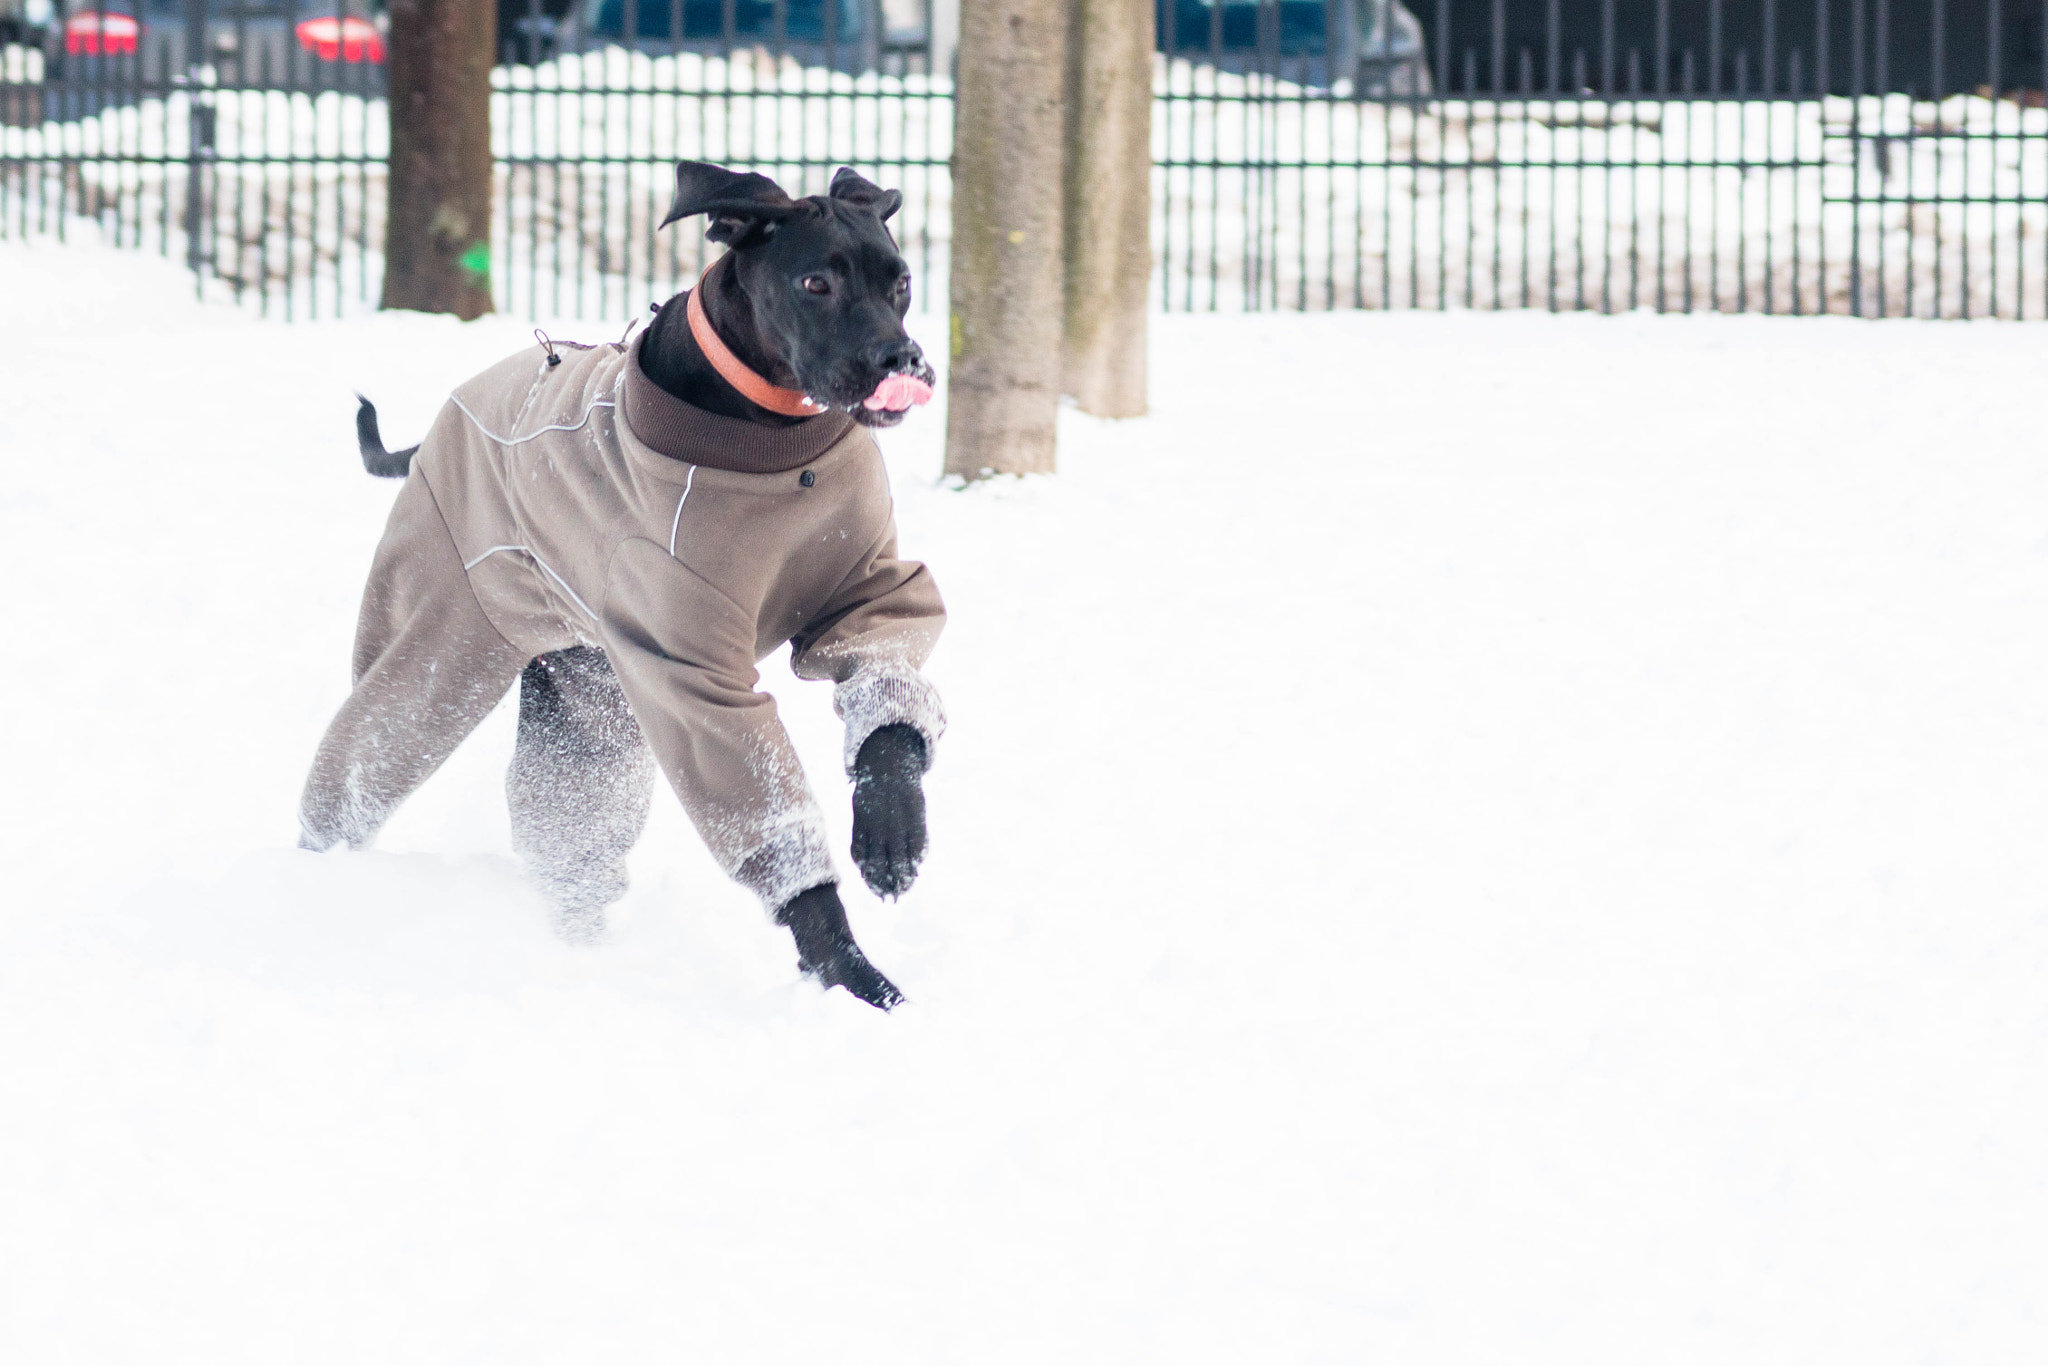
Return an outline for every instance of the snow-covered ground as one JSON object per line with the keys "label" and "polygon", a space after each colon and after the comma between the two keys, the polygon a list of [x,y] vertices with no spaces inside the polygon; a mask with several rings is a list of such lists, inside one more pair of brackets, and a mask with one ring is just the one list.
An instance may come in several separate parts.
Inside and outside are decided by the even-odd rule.
{"label": "snow-covered ground", "polygon": [[[954,718],[931,781],[935,843],[924,879],[900,905],[851,895],[856,928],[913,1002],[888,1018],[800,981],[784,938],[714,867],[664,796],[609,943],[560,945],[509,857],[500,783],[511,735],[503,708],[366,855],[295,853],[292,805],[314,739],[343,692],[354,601],[392,491],[355,464],[350,388],[376,396],[393,437],[419,432],[454,381],[529,340],[526,323],[391,317],[287,328],[193,301],[176,266],[132,254],[0,244],[9,350],[0,391],[0,536],[15,657],[0,675],[8,780],[0,790],[0,1359],[11,1362],[1404,1363],[2039,1363],[2048,1353],[2048,498],[2040,411],[2048,332],[2005,325],[1537,315],[1341,315],[1157,320],[1154,417],[1115,426],[1068,414],[1057,478],[943,488],[936,408],[887,438],[906,547],[933,564],[955,615],[931,668]],[[826,694],[768,673],[841,833],[846,801]]]}

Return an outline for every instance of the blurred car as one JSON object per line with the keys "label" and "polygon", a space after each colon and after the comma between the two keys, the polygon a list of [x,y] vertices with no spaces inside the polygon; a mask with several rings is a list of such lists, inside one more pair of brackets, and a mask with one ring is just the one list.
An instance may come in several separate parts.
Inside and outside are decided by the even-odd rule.
{"label": "blurred car", "polygon": [[1355,56],[1347,60],[1340,57],[1340,73],[1350,70],[1354,97],[1377,98],[1431,94],[1432,88],[1424,31],[1418,18],[1397,0],[1355,0],[1352,9]]}
{"label": "blurred car", "polygon": [[[529,65],[546,61],[566,50],[564,38],[574,0],[497,0],[497,38],[500,62]],[[652,0],[666,13],[664,0]]]}
{"label": "blurred car", "polygon": [[57,14],[52,0],[0,0],[0,44],[42,49],[48,46]]}
{"label": "blurred car", "polygon": [[386,57],[383,31],[370,20],[354,15],[325,15],[299,21],[292,30],[302,50],[311,52],[321,61],[383,63]]}
{"label": "blurred car", "polygon": [[1321,0],[1154,0],[1157,41],[1160,51],[1233,71],[1277,69],[1296,78],[1314,80],[1361,99],[1427,94],[1431,89],[1424,32],[1418,19],[1397,0],[1341,0],[1333,5]]}
{"label": "blurred car", "polygon": [[[780,40],[793,47],[816,47],[828,43],[849,53],[858,53],[868,41],[865,0],[785,0],[783,24],[779,32],[775,21],[776,5],[769,0],[679,0],[636,0],[633,39],[636,46],[676,45],[697,48],[714,48],[730,39],[734,44],[775,46]],[[579,17],[581,33],[586,39],[618,41],[625,38],[627,0],[584,0]],[[729,2],[734,25],[728,34],[724,21]]]}
{"label": "blurred car", "polygon": [[143,25],[137,17],[120,11],[83,9],[69,13],[64,22],[64,49],[67,56],[115,56],[137,53]]}

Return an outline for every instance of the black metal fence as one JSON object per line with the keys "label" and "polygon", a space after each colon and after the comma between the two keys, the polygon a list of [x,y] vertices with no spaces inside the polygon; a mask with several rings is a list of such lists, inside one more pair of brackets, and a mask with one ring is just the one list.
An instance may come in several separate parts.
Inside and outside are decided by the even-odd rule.
{"label": "black metal fence", "polygon": [[357,0],[338,11],[285,0],[279,5],[231,5],[210,0],[149,0],[139,5],[57,13],[48,27],[0,48],[0,237],[95,232],[105,241],[174,255],[192,268],[196,286],[211,280],[288,318],[332,314],[375,297],[387,148],[381,31]]}
{"label": "black metal fence", "polygon": [[[1154,131],[1155,300],[1162,309],[1499,308],[1704,310],[2007,318],[2048,317],[2048,23],[2042,0],[1425,0],[1416,13],[1391,0],[1160,0]],[[493,114],[498,174],[493,276],[501,308],[526,314],[619,317],[683,285],[703,264],[701,241],[657,230],[678,156],[762,169],[798,192],[817,191],[842,163],[906,191],[897,226],[929,307],[943,301],[951,196],[950,0],[501,0]],[[200,282],[291,318],[374,307],[380,271],[386,129],[380,19],[359,0],[146,0],[137,14],[58,11],[43,31],[0,25],[0,236],[86,232],[179,257]]]}
{"label": "black metal fence", "polygon": [[[1159,219],[1161,301],[1169,308],[1514,307],[1852,313],[1863,316],[2048,317],[2048,19],[2041,5],[2004,0],[1576,0],[1439,0],[1417,17],[1365,0],[1367,45],[1358,63],[1268,22],[1256,60],[1219,50],[1220,20],[1166,68],[1155,132],[1165,204]],[[1306,3],[1295,32],[1310,35],[1318,5]]]}
{"label": "black metal fence", "polygon": [[495,74],[494,135],[499,172],[496,286],[504,306],[537,315],[616,316],[682,288],[707,262],[702,236],[657,230],[672,198],[674,161],[689,158],[759,170],[795,194],[823,192],[837,166],[850,165],[905,194],[894,228],[920,282],[923,303],[941,300],[950,216],[951,82],[930,72],[931,0],[891,13],[880,4],[835,0],[800,1],[590,0],[578,25],[566,21],[550,32],[548,50],[531,62],[507,63]]}

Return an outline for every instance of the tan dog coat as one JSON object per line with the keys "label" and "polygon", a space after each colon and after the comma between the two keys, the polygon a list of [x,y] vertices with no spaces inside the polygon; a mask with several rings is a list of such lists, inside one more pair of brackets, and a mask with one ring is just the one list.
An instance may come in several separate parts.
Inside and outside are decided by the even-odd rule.
{"label": "tan dog coat", "polygon": [[799,677],[832,680],[849,770],[862,742],[881,725],[911,724],[932,751],[945,725],[936,692],[919,672],[944,623],[944,607],[926,568],[898,558],[888,479],[872,437],[843,414],[831,413],[775,430],[686,406],[645,379],[633,344],[593,347],[522,351],[457,389],[417,453],[376,557],[359,618],[354,689],[323,741],[302,803],[302,822],[316,843],[363,842],[498,701],[531,658],[581,644],[604,650],[645,740],[719,864],[775,909],[806,888],[837,880],[822,818],[770,696],[756,690],[758,661],[788,642]]}

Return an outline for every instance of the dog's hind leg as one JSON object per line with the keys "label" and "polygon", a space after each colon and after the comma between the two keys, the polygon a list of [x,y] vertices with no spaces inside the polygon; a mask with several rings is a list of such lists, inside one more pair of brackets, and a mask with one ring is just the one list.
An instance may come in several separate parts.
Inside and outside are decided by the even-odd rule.
{"label": "dog's hind leg", "polygon": [[325,849],[337,843],[366,845],[398,804],[432,774],[505,694],[528,656],[507,643],[485,616],[468,582],[459,553],[424,482],[415,476],[400,490],[370,575],[359,615],[353,666],[354,687],[321,740],[301,801],[302,848]]}
{"label": "dog's hind leg", "polygon": [[518,736],[506,783],[514,849],[555,904],[560,932],[568,939],[583,941],[602,933],[604,908],[623,895],[627,887],[626,857],[645,827],[657,768],[606,656],[598,649],[579,647],[544,654],[527,665],[521,676]]}

